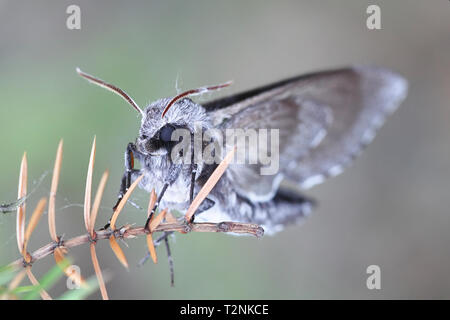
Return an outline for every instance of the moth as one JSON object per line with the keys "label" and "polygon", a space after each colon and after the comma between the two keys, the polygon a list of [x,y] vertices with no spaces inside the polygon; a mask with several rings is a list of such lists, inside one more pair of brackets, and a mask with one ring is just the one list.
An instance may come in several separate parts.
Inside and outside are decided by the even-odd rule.
{"label": "moth", "polygon": [[[279,169],[272,174],[261,174],[262,163],[251,163],[231,164],[198,210],[195,216],[196,221],[218,222],[223,221],[247,222],[261,225],[267,235],[283,230],[285,226],[298,222],[310,214],[315,201],[287,186],[293,186],[302,191],[341,173],[373,139],[388,115],[394,112],[407,95],[408,83],[402,76],[383,68],[363,66],[354,66],[346,68],[298,76],[254,89],[211,101],[201,105],[193,101],[190,96],[227,87],[229,83],[186,91],[174,97],[160,99],[141,109],[131,97],[117,87],[77,69],[78,73],[88,80],[121,96],[141,115],[141,125],[135,142],[128,144],[125,154],[125,172],[122,179],[119,194],[119,201],[130,185],[139,175],[145,175],[138,186],[150,192],[154,187],[158,194],[158,206],[185,211],[195,195],[205,183],[216,167],[218,163],[176,163],[171,156],[175,143],[173,132],[180,128],[188,131],[192,137],[197,133],[213,129],[223,132],[228,129],[276,129],[278,133],[278,142],[277,146]],[[142,164],[140,170],[134,167],[135,158]]]}

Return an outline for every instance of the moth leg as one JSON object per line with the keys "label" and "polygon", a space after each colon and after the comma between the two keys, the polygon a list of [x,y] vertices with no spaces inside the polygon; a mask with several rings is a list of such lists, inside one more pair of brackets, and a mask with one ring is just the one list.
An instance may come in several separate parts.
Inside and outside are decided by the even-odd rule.
{"label": "moth leg", "polygon": [[[172,288],[174,285],[174,270],[173,259],[170,248],[169,240],[168,236],[174,232],[164,232],[163,234],[164,238],[167,255],[169,264],[171,284]],[[195,179],[197,166],[194,162],[193,139],[193,135],[191,135],[191,174],[190,197],[190,204],[192,203],[194,194]],[[193,223],[194,221],[194,215],[193,215],[190,222]],[[206,200],[202,203],[204,204],[209,199],[204,199]],[[197,209],[200,210],[201,208]]]}
{"label": "moth leg", "polygon": [[[197,171],[197,164],[195,163],[194,144],[194,136],[195,135],[191,134],[191,163],[190,167],[191,171],[190,192],[190,196],[189,205],[191,205],[193,201],[194,196],[195,180],[196,175]],[[195,218],[195,214],[193,214],[191,218],[190,223],[193,223]]]}
{"label": "moth leg", "polygon": [[[129,143],[126,150],[125,155],[125,171],[122,177],[117,201],[112,210],[115,211],[118,205],[129,188],[131,184],[140,174],[140,170],[134,169],[134,163],[135,155],[141,158],[142,156],[137,150],[135,145],[133,143]],[[104,230],[108,228],[110,224],[110,219],[104,227]]]}
{"label": "moth leg", "polygon": [[[192,204],[194,196],[195,179],[197,166],[196,164],[192,165],[191,166],[191,170],[190,193],[190,197],[189,204]],[[190,223],[192,223],[194,222],[195,214],[191,217]]]}
{"label": "moth leg", "polygon": [[174,269],[173,260],[170,248],[169,242],[169,238],[167,237],[164,238],[166,249],[169,265],[170,272],[171,286],[174,287]]}
{"label": "moth leg", "polygon": [[[159,205],[168,187],[175,182],[179,175],[181,171],[181,166],[172,164],[170,171],[168,175],[165,179],[164,185],[155,204],[150,213],[145,224],[144,229],[149,231],[149,224],[154,214],[156,209]],[[171,281],[171,286],[174,287],[174,272],[173,259],[171,253],[168,237],[172,232],[164,232],[163,235],[169,264]]]}
{"label": "moth leg", "polygon": [[[161,241],[165,241],[170,235],[174,233],[174,231],[167,231],[169,232],[164,232],[160,237],[155,240],[154,239],[154,243],[155,247],[160,245]],[[138,265],[139,267],[144,265],[145,263],[150,257],[151,256],[149,251],[147,249],[147,252],[145,256],[141,259]],[[172,263],[173,265],[173,260]]]}
{"label": "moth leg", "polygon": [[122,180],[118,196],[118,199],[116,203],[113,208],[113,210],[115,210],[117,206],[130,186],[132,182],[131,179],[133,171],[137,171],[134,168],[134,154],[137,153],[136,147],[133,143],[129,143],[126,150],[125,155],[125,171]]}
{"label": "moth leg", "polygon": [[[173,234],[173,230],[168,232],[164,232],[162,236],[157,240],[158,242],[163,239],[164,240],[166,249],[169,266],[171,286],[174,287],[174,264],[169,242],[169,235]],[[210,198],[206,198],[202,203],[197,210],[197,214],[198,214],[211,208],[215,203],[214,201],[209,199]],[[150,257],[150,253],[148,252],[146,257],[142,260],[142,264]],[[192,218],[191,223],[194,222]],[[190,202],[192,203],[192,198]]]}
{"label": "moth leg", "polygon": [[[174,286],[174,265],[169,243],[169,236],[175,232],[172,231],[167,231],[169,232],[165,232],[156,240],[155,241],[155,245],[159,245],[161,241],[164,241],[166,246],[166,250],[168,257],[169,266],[170,272],[171,286]],[[197,215],[209,209],[215,205],[214,201],[208,198],[206,198],[198,208],[196,213]],[[146,255],[141,260],[138,265],[139,266],[140,266],[144,265],[146,261],[150,258],[150,252],[147,251]]]}
{"label": "moth leg", "polygon": [[[172,288],[174,285],[174,265],[169,243],[169,236],[174,232],[172,231],[168,232],[164,232],[162,236],[157,240],[164,239],[165,243],[168,260],[169,264],[171,284]],[[197,210],[197,215],[211,208],[216,203],[212,200],[206,197]],[[193,200],[193,192],[194,192],[193,188],[195,181],[195,172],[193,172],[192,177],[191,183],[190,198],[190,204]],[[193,223],[194,215],[190,222]],[[148,252],[147,256],[149,257],[150,253]],[[144,258],[143,263],[146,259]],[[196,164],[195,167],[196,169]]]}

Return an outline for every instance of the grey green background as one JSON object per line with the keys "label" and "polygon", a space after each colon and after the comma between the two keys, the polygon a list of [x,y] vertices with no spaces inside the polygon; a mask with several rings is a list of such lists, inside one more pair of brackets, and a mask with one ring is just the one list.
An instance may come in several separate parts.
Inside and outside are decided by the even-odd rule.
{"label": "grey green background", "polygon": [[[98,145],[94,180],[96,186],[103,170],[108,168],[111,174],[97,225],[102,225],[109,216],[122,172],[124,148],[135,138],[139,124],[137,114],[118,97],[87,83],[74,72],[76,66],[124,88],[141,106],[160,97],[174,95],[177,76],[183,89],[234,80],[234,85],[219,95],[229,94],[301,73],[353,64],[376,64],[396,70],[410,80],[410,93],[402,107],[390,118],[373,143],[350,170],[307,193],[320,201],[319,209],[301,226],[294,226],[275,236],[260,239],[212,234],[178,235],[173,246],[176,286],[171,289],[164,248],[159,249],[160,264],[134,267],[145,251],[145,239],[129,240],[125,252],[132,268],[128,272],[118,263],[105,240],[98,245],[100,265],[113,276],[107,285],[111,298],[136,299],[235,299],[358,298],[369,299],[392,298],[450,298],[450,215],[448,202],[450,193],[450,107],[450,3],[446,1],[188,1],[75,1],[0,1],[0,201],[12,200],[16,195],[20,159],[24,151],[28,152],[30,179],[37,179],[47,170],[51,170],[58,141],[64,137],[64,159],[57,203],[58,208],[83,202],[85,176],[92,139],[96,134]],[[18,256],[13,213],[0,217],[0,263],[5,264]],[[67,238],[84,232],[80,206],[57,211],[57,230]],[[366,9],[369,4],[379,4],[382,11],[382,30],[370,31],[365,27]],[[70,4],[81,5],[82,30],[67,31],[65,9]],[[93,274],[88,249],[86,245],[70,252],[86,277]],[[381,290],[370,291],[366,287],[366,267],[372,264],[381,266]],[[34,235],[29,249],[34,249],[50,241],[45,215]],[[144,213],[128,205],[119,223],[144,223]],[[28,202],[30,209],[50,188],[49,174]],[[37,276],[42,275],[54,262],[50,256],[33,267]],[[148,195],[139,190],[133,198],[144,205]],[[57,295],[66,289],[63,281],[51,292]]]}

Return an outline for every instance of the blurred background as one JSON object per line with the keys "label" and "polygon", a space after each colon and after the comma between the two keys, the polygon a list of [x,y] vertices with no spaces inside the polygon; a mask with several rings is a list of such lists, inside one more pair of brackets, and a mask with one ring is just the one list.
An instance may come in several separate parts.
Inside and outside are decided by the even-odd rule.
{"label": "blurred background", "polygon": [[[282,233],[260,239],[213,234],[177,235],[172,247],[175,265],[175,288],[170,287],[169,270],[163,245],[158,250],[160,263],[137,268],[137,263],[147,250],[143,238],[127,241],[129,248],[123,247],[131,266],[128,273],[117,261],[106,240],[98,243],[99,264],[113,276],[106,286],[112,299],[239,299],[450,298],[450,215],[448,202],[450,189],[450,54],[450,3],[446,1],[399,0],[395,1],[177,1],[0,1],[0,202],[8,202],[16,198],[20,162],[23,152],[28,152],[30,189],[36,189],[28,201],[28,216],[40,197],[48,194],[56,149],[59,139],[64,138],[64,158],[57,200],[57,231],[67,239],[85,232],[82,211],[87,164],[93,137],[98,137],[94,181],[95,189],[103,170],[110,169],[110,176],[98,221],[99,228],[109,219],[123,170],[123,153],[128,142],[135,139],[139,126],[138,115],[120,98],[86,82],[74,72],[77,66],[124,89],[142,106],[157,98],[175,95],[176,79],[183,90],[234,79],[234,86],[213,96],[226,95],[303,73],[354,64],[373,64],[390,68],[404,75],[410,82],[410,93],[402,106],[388,121],[365,153],[344,174],[306,192],[320,201],[317,210],[302,226],[292,226]],[[5,264],[18,257],[15,235],[15,212],[0,216],[0,264]],[[70,255],[86,277],[94,274],[87,245],[70,251]],[[45,215],[33,235],[30,251],[50,242]],[[68,30],[66,9],[71,3],[81,7],[81,30]],[[381,7],[381,30],[368,30],[366,9],[372,3]],[[118,223],[144,223],[146,213],[128,204]],[[381,269],[381,290],[368,290],[366,267],[377,264]],[[32,266],[38,279],[55,263],[51,256]],[[138,203],[146,204],[149,195],[139,189],[132,197]],[[57,295],[66,290],[64,280],[50,292]],[[90,298],[100,298],[98,291]]]}

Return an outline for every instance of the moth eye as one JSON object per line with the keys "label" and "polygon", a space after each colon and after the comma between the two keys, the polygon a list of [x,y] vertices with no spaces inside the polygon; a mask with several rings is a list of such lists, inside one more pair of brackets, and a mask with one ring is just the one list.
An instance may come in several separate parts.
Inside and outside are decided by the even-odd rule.
{"label": "moth eye", "polygon": [[172,133],[174,132],[175,128],[171,125],[165,125],[160,131],[160,140],[164,142],[169,142],[171,141]]}
{"label": "moth eye", "polygon": [[141,140],[145,140],[149,137],[146,135],[141,135],[140,138]]}

